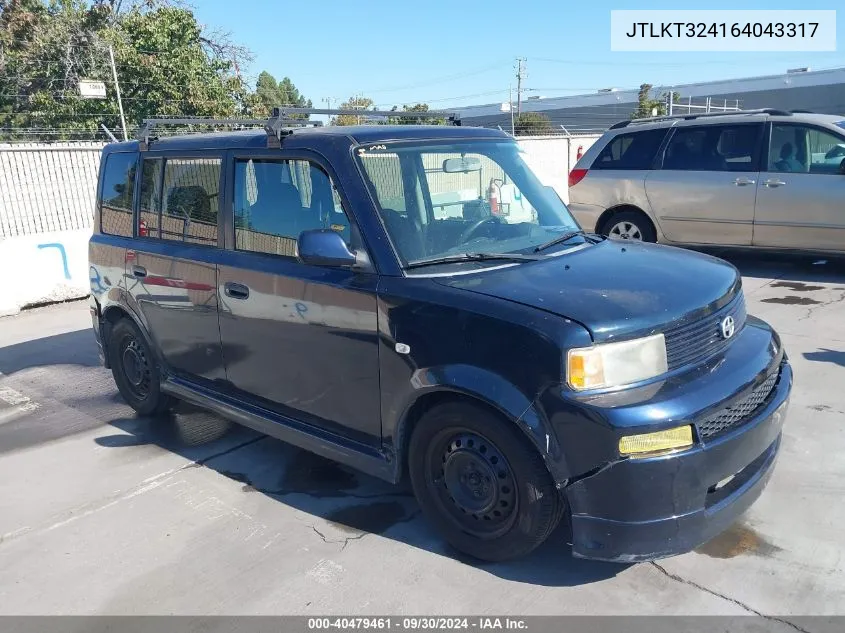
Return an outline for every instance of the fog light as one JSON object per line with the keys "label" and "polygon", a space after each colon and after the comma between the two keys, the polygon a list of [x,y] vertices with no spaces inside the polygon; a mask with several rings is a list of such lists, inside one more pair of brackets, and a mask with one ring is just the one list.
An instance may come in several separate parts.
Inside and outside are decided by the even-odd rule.
{"label": "fog light", "polygon": [[622,437],[619,441],[619,452],[623,455],[638,455],[662,452],[689,447],[693,445],[692,429],[691,425],[687,425],[655,432]]}

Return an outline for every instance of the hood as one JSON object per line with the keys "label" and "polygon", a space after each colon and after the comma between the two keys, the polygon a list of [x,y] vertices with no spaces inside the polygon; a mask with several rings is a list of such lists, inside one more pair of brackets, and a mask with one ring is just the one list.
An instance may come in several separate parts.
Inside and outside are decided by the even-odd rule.
{"label": "hood", "polygon": [[516,302],[568,318],[584,325],[598,342],[639,335],[665,329],[666,325],[682,319],[692,319],[724,306],[741,290],[741,278],[736,268],[727,262],[708,255],[669,246],[605,239],[600,243],[541,260],[476,274],[434,278],[438,283]]}

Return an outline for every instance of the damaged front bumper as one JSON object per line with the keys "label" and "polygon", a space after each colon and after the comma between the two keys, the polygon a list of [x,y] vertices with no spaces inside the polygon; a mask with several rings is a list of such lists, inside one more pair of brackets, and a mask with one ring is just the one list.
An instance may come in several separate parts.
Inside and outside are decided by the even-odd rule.
{"label": "damaged front bumper", "polygon": [[[652,457],[606,459],[598,466],[562,484],[562,491],[570,508],[573,556],[616,562],[636,562],[652,560],[690,551],[724,531],[759,497],[772,474],[781,443],[781,436],[792,386],[792,369],[775,333],[757,320],[728,354],[699,369],[686,381],[679,378],[638,403],[621,401],[635,396],[620,394],[595,401],[586,414],[606,432],[604,446],[633,430],[636,417],[670,411],[675,424],[684,419],[695,425],[705,402],[718,403],[717,408],[744,400],[750,388],[748,380],[755,374],[751,386],[777,370],[780,377],[764,402],[729,429],[706,439],[699,438],[697,426],[695,445],[683,451]],[[726,399],[724,395],[731,384],[747,386]]]}

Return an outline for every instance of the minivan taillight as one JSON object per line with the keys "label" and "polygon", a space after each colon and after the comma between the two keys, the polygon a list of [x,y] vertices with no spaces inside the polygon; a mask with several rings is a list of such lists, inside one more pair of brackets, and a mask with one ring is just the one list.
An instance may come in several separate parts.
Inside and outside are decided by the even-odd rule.
{"label": "minivan taillight", "polygon": [[572,170],[569,174],[568,181],[569,187],[572,187],[579,183],[586,175],[589,170],[581,168],[577,168]]}

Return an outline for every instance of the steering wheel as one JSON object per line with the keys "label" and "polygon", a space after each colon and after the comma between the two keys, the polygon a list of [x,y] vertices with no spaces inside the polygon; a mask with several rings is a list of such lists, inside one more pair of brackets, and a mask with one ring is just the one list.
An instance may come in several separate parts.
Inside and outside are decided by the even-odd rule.
{"label": "steering wheel", "polygon": [[474,236],[483,225],[490,223],[501,224],[502,220],[497,216],[488,216],[480,219],[475,222],[462,233],[459,239],[459,243],[464,243]]}

